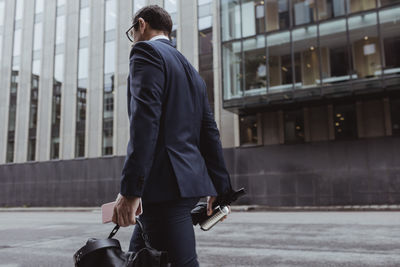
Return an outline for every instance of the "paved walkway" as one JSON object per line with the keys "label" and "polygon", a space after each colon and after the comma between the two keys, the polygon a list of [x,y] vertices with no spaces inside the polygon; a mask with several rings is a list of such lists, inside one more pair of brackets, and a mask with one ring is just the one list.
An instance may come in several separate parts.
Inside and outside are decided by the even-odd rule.
{"label": "paved walkway", "polygon": [[[391,211],[369,212],[332,212],[314,211],[310,212],[232,212],[226,221],[215,226],[212,230],[205,232],[196,227],[197,250],[201,266],[400,266],[400,212]],[[88,237],[106,238],[113,225],[101,225],[101,213],[97,210],[77,212],[44,211],[0,212],[0,267],[14,267],[18,266],[41,267],[73,266],[72,259],[73,253],[84,244]],[[122,228],[117,236],[126,251],[132,228]]]}

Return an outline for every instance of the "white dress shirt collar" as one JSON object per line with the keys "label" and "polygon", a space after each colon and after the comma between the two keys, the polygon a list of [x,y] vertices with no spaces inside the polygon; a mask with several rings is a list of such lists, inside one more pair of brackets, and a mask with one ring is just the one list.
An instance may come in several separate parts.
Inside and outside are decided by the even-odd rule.
{"label": "white dress shirt collar", "polygon": [[164,39],[168,40],[170,39],[166,36],[161,34],[162,35],[157,35],[151,38],[149,41],[153,41],[159,39]]}

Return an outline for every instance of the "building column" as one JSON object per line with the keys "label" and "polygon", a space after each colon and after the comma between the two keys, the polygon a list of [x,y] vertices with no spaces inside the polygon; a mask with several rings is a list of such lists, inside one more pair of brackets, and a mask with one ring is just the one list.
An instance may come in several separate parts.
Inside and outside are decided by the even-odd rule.
{"label": "building column", "polygon": [[15,154],[14,158],[16,163],[26,162],[27,158],[28,142],[29,120],[30,111],[31,79],[33,36],[35,1],[26,1],[24,4],[24,13],[22,31],[21,57],[20,66],[20,71],[19,76],[20,80],[17,91],[17,108],[16,115],[15,138]]}
{"label": "building column", "polygon": [[[188,60],[197,70],[198,68],[198,54],[199,56],[198,47],[198,27],[197,4],[197,0],[188,0],[182,1],[182,0],[177,2],[177,48]],[[182,25],[186,25],[183,28]]]}
{"label": "building column", "polygon": [[42,65],[41,76],[39,84],[38,105],[37,134],[36,156],[36,160],[41,161],[49,160],[50,156],[51,130],[52,101],[53,85],[54,58],[55,46],[56,9],[56,1],[50,0],[45,0],[45,8],[43,14],[43,33],[46,37],[43,43],[41,59]]}
{"label": "building column", "polygon": [[213,59],[214,81],[214,114],[216,122],[220,132],[221,143],[224,148],[231,147],[236,147],[240,145],[239,126],[239,117],[238,115],[223,109],[223,98],[222,75],[222,64],[221,43],[220,20],[220,12],[219,1],[213,1]]}
{"label": "building column", "polygon": [[104,24],[105,20],[104,15],[104,0],[90,0],[91,19],[89,45],[89,75],[88,80],[86,124],[85,149],[86,157],[100,157],[102,154],[102,131],[103,97],[103,81],[104,47]]}
{"label": "building column", "polygon": [[71,159],[75,157],[75,136],[76,122],[77,100],[77,82],[78,60],[79,24],[80,0],[70,0],[66,2],[66,28],[65,51],[65,59],[64,63],[65,75],[65,79],[64,86],[62,86],[62,96],[60,130],[60,159]]}
{"label": "building column", "polygon": [[[113,146],[115,149],[114,155],[126,155],[126,150],[129,139],[129,119],[127,111],[127,79],[129,75],[129,56],[131,45],[125,34],[125,31],[116,31],[116,47],[118,47],[116,54],[117,64],[115,72],[115,95],[114,101],[115,105],[114,116],[114,126]],[[128,29],[132,23],[131,19],[133,11],[132,1],[117,1],[117,29]]]}
{"label": "building column", "polygon": [[0,51],[2,54],[0,68],[0,88],[2,88],[0,91],[0,120],[2,123],[2,127],[0,127],[0,164],[4,164],[6,160],[7,146],[8,119],[9,111],[10,89],[13,46],[14,26],[15,4],[15,0],[5,0],[4,24],[4,28],[2,40],[3,42],[2,51]]}

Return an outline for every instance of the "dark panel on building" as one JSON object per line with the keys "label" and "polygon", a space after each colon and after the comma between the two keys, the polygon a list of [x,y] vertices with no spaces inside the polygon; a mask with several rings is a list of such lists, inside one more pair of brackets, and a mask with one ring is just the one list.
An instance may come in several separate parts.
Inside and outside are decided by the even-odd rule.
{"label": "dark panel on building", "polygon": [[[380,138],[350,141],[309,143],[289,145],[278,145],[225,149],[224,153],[227,166],[231,174],[232,182],[235,188],[245,187],[248,193],[245,197],[239,200],[237,204],[257,204],[273,206],[303,206],[400,204],[400,137],[385,137]],[[124,160],[124,156],[87,159],[63,160],[0,165],[0,207],[25,206],[96,206],[114,200],[119,190],[120,173]]]}

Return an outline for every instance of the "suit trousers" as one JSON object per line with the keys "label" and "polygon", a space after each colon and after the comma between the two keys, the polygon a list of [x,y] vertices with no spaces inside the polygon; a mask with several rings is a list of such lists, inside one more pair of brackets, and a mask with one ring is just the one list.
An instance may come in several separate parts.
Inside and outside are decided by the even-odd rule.
{"label": "suit trousers", "polygon": [[[143,212],[139,217],[144,226],[144,230],[148,236],[150,244],[155,249],[168,252],[169,261],[172,263],[170,267],[181,267],[179,266],[195,267],[199,266],[197,259],[195,236],[193,225],[190,212],[199,201],[201,197],[183,198],[157,203],[142,203],[143,207]],[[145,246],[140,228],[136,225],[130,242],[129,251],[137,252]]]}

